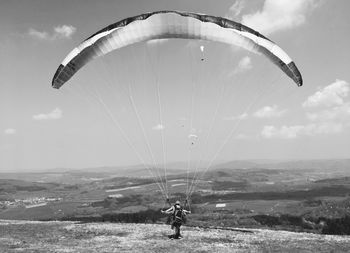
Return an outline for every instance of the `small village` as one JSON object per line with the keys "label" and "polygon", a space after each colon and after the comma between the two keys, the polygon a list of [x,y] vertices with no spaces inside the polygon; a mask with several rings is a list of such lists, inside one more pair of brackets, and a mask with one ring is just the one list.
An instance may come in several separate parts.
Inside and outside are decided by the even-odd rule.
{"label": "small village", "polygon": [[42,206],[46,205],[51,202],[57,202],[62,200],[62,198],[48,197],[32,197],[34,198],[18,199],[10,200],[0,201],[0,209],[6,209],[18,207],[32,208],[35,207]]}

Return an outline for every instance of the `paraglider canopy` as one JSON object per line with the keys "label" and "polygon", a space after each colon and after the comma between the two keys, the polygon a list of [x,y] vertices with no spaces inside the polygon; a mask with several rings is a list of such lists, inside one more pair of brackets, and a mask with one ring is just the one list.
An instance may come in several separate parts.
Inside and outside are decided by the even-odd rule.
{"label": "paraglider canopy", "polygon": [[[92,35],[71,51],[58,68],[52,80],[52,86],[58,89],[66,82],[81,68],[91,60],[97,57],[102,56],[114,50],[139,42],[155,39],[173,38],[192,39],[215,41],[238,46],[255,53],[262,54],[268,58],[276,65],[299,86],[303,83],[301,75],[295,64],[289,56],[278,46],[270,40],[256,31],[242,24],[224,18],[194,13],[174,11],[156,11],[124,19],[108,26]],[[202,45],[200,48],[203,53],[204,48]]]}

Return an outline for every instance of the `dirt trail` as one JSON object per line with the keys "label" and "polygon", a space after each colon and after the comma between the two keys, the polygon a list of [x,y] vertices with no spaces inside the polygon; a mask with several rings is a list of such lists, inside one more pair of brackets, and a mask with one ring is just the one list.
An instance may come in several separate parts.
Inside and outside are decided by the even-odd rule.
{"label": "dirt trail", "polygon": [[82,224],[70,222],[46,222],[12,221],[0,220],[0,252],[100,252],[350,252],[350,236],[339,236],[321,235],[257,229],[253,229],[248,232],[237,230],[207,229],[190,227],[183,227],[182,233],[184,238],[180,240],[168,240],[167,235],[171,233],[170,226],[154,224],[128,224],[106,223],[88,223]]}

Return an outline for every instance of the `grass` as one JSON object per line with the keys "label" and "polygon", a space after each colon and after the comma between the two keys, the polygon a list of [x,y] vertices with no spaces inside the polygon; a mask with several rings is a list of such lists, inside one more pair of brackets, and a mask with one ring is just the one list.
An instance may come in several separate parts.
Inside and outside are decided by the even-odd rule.
{"label": "grass", "polygon": [[180,240],[169,240],[166,236],[172,232],[169,226],[156,224],[137,224],[93,223],[53,222],[7,221],[0,220],[0,248],[5,252],[118,252],[333,252],[347,252],[350,248],[350,237],[344,236],[335,236],[265,230],[261,229],[251,229],[250,233],[234,230],[215,229],[192,227],[183,227],[182,232],[184,238]]}

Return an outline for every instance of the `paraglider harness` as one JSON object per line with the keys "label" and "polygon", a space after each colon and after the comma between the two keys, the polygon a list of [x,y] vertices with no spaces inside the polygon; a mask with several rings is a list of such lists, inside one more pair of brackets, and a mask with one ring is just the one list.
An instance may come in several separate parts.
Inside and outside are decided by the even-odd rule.
{"label": "paraglider harness", "polygon": [[173,218],[173,222],[176,223],[183,224],[181,223],[186,223],[186,217],[183,211],[183,208],[181,207],[177,207],[179,206],[175,204],[174,207],[174,213],[172,214]]}
{"label": "paraglider harness", "polygon": [[[174,226],[178,226],[186,223],[186,215],[183,211],[183,209],[180,205],[180,207],[176,204],[173,205],[174,211],[168,218],[167,224],[171,224],[173,229]],[[186,199],[185,204],[186,205],[188,205],[188,201]],[[168,202],[171,206],[169,199],[167,199],[167,204]]]}
{"label": "paraglider harness", "polygon": [[[174,226],[181,226],[181,225],[186,223],[186,213],[184,212],[184,208],[181,207],[176,204],[171,204],[169,199],[167,198],[165,203],[169,204],[172,207],[173,211],[172,213],[168,215],[166,223],[167,224],[171,225],[171,226],[173,230]],[[187,205],[188,206],[188,200],[186,200],[185,203],[185,209]]]}

